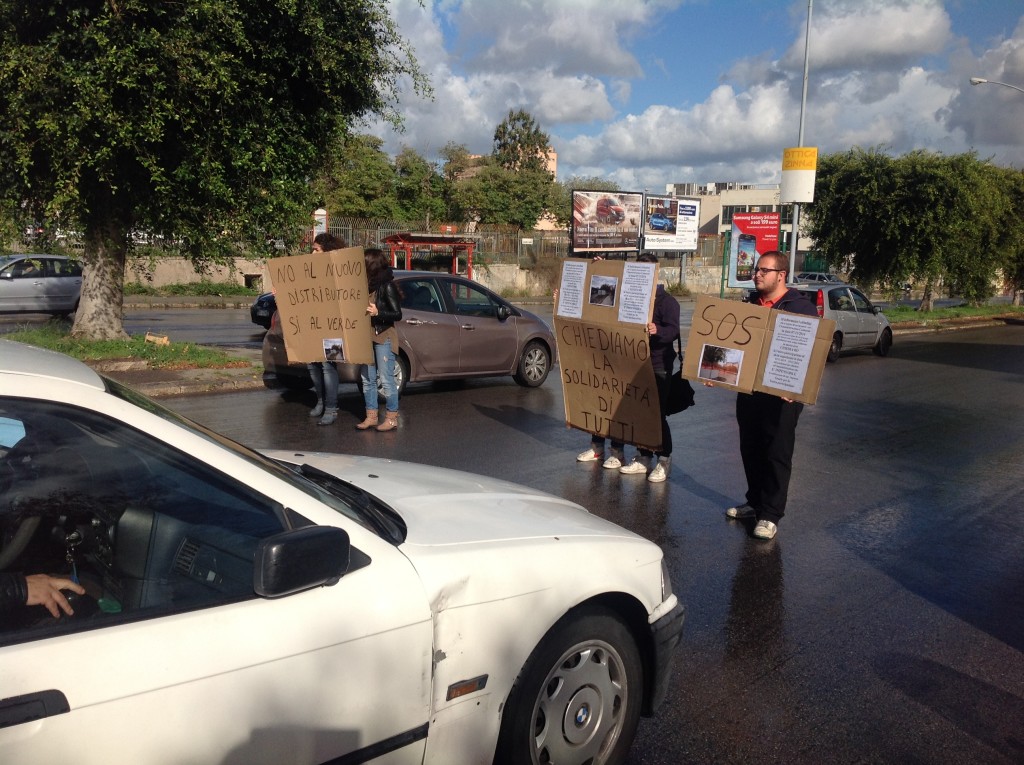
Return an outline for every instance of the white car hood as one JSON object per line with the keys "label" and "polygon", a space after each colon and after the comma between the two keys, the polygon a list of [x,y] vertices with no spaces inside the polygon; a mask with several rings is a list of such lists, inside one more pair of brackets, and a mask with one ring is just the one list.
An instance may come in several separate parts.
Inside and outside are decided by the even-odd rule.
{"label": "white car hood", "polygon": [[642,538],[610,522],[592,515],[579,505],[553,495],[509,482],[460,471],[384,459],[339,454],[283,451],[264,451],[268,457],[296,464],[307,463],[349,482],[378,497],[402,516],[408,527],[406,544],[421,546],[447,546],[545,538],[594,537]]}

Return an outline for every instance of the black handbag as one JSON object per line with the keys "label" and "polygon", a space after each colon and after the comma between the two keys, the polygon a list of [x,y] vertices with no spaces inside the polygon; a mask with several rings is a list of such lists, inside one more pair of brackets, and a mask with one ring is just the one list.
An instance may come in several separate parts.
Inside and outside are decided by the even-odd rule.
{"label": "black handbag", "polygon": [[680,374],[670,373],[666,417],[681,412],[689,408],[695,404],[694,391],[689,381],[681,376],[682,366],[682,352],[677,346],[677,354],[680,361]]}

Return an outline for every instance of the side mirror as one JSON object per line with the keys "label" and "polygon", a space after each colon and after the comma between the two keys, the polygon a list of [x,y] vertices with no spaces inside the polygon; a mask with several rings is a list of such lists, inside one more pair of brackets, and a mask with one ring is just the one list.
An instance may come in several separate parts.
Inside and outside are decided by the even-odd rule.
{"label": "side mirror", "polygon": [[872,306],[872,312],[877,315],[881,312],[881,308],[878,306]]}
{"label": "side mirror", "polygon": [[504,321],[508,319],[512,315],[512,311],[508,306],[504,305],[499,305],[496,312],[497,317],[500,321]]}
{"label": "side mirror", "polygon": [[266,598],[278,598],[320,586],[334,585],[348,570],[351,550],[349,536],[345,530],[328,526],[309,526],[280,533],[261,540],[254,555],[253,588],[258,596]]}

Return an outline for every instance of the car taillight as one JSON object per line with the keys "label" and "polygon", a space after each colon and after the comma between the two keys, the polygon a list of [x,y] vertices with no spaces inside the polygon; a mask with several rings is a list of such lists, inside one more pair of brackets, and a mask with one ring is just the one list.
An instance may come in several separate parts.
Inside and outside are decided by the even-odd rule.
{"label": "car taillight", "polygon": [[[272,313],[270,325],[270,330],[273,330],[278,323],[279,319],[279,315],[277,311],[275,311]],[[820,308],[819,311],[820,314]]]}
{"label": "car taillight", "polygon": [[823,290],[819,289],[817,292],[816,304],[817,312],[819,318],[824,316],[824,299]]}

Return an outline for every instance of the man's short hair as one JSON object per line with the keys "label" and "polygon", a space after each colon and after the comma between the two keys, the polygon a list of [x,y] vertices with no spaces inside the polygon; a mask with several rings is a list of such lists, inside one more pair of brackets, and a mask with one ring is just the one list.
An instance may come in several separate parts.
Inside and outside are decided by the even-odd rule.
{"label": "man's short hair", "polygon": [[761,254],[758,260],[759,264],[764,258],[771,257],[774,261],[774,267],[779,268],[789,274],[789,263],[788,256],[777,250],[773,250]]}

